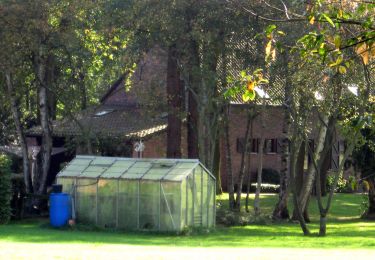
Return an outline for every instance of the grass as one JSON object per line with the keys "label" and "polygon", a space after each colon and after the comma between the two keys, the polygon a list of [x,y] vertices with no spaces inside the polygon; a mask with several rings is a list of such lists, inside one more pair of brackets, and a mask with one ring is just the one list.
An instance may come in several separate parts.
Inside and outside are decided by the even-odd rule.
{"label": "grass", "polygon": [[[169,247],[173,246],[182,247],[259,247],[286,248],[318,248],[375,249],[375,222],[365,221],[359,218],[362,210],[361,205],[365,197],[358,194],[336,194],[329,218],[326,237],[319,237],[313,236],[307,237],[303,236],[298,224],[290,222],[274,224],[268,221],[263,225],[252,225],[237,227],[218,227],[208,233],[204,232],[178,236],[171,234],[166,234],[99,231],[87,231],[67,229],[53,229],[47,226],[48,219],[15,221],[7,225],[0,226],[0,244],[14,245],[27,243],[34,244],[77,244],[94,246],[107,245],[122,245],[155,246]],[[276,195],[263,194],[261,200],[262,212],[270,214],[277,199]],[[310,207],[312,222],[309,226],[311,230],[317,232],[318,226],[318,216],[315,202],[311,200]],[[218,196],[218,204],[227,205],[227,195]]]}

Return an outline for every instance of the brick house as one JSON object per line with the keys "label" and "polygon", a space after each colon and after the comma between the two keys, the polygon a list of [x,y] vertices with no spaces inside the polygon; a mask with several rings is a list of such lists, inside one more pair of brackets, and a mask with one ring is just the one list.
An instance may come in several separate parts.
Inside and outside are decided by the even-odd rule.
{"label": "brick house", "polygon": [[[94,139],[104,141],[109,139],[113,149],[104,149],[99,142],[99,146],[95,153],[110,156],[140,157],[140,153],[134,150],[135,144],[141,140],[146,145],[141,157],[150,158],[161,158],[166,157],[167,127],[167,116],[165,104],[161,104],[159,100],[166,100],[166,70],[167,64],[166,53],[159,49],[153,49],[142,61],[131,78],[132,86],[128,91],[125,86],[125,77],[120,77],[118,81],[114,83],[102,97],[98,106],[89,108],[77,115],[77,121],[66,120],[53,122],[53,135],[55,148],[66,146],[68,140],[73,139],[77,140],[85,134],[90,134]],[[281,167],[281,152],[280,143],[282,135],[283,110],[280,104],[270,104],[266,106],[265,121],[266,128],[263,133],[266,141],[263,165],[263,169],[272,169],[279,172]],[[240,170],[241,156],[244,149],[244,138],[246,130],[246,112],[249,106],[238,101],[232,103],[230,109],[230,146],[232,157],[232,171],[236,179]],[[250,172],[255,173],[257,169],[259,160],[259,140],[262,132],[259,115],[253,119],[253,138],[251,142],[250,163]],[[39,126],[28,130],[27,140],[31,144],[37,145],[41,143],[41,130]],[[225,158],[225,147],[221,144],[221,170],[222,187],[226,187]],[[183,126],[181,147],[182,157],[187,157],[187,129]],[[82,145],[78,145],[75,150],[77,154],[86,152]],[[83,134],[82,126],[88,130]],[[57,171],[50,174],[55,176]]]}

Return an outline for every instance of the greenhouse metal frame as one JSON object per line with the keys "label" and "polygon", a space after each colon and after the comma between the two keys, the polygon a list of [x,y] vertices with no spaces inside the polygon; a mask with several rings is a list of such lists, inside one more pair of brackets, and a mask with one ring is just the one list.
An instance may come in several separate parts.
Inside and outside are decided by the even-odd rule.
{"label": "greenhouse metal frame", "polygon": [[71,195],[74,212],[78,221],[83,223],[92,224],[102,227],[135,230],[174,231],[180,232],[187,227],[199,227],[210,228],[215,226],[216,210],[215,196],[216,192],[216,179],[198,160],[188,159],[156,159],[85,156],[81,155],[72,160],[57,176],[57,183],[63,185],[63,191]]}

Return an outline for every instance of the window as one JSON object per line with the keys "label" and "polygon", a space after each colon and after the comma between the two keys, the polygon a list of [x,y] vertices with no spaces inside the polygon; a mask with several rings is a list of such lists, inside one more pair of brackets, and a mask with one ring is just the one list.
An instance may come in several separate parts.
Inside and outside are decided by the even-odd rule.
{"label": "window", "polygon": [[[250,148],[249,146],[250,153],[258,153],[259,147],[259,139],[251,139],[249,140],[250,144]],[[239,153],[243,153],[245,150],[245,138],[237,138],[237,152]]]}
{"label": "window", "polygon": [[265,139],[264,148],[264,152],[267,154],[277,153],[277,139]]}

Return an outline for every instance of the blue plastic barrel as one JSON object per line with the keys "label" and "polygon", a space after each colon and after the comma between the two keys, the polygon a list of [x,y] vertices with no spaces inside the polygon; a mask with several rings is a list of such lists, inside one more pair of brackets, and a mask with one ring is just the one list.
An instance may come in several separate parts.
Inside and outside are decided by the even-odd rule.
{"label": "blue plastic barrel", "polygon": [[50,196],[50,222],[51,226],[56,227],[62,227],[68,224],[68,222],[71,217],[71,202],[69,194],[65,193],[51,193]]}

